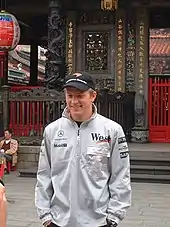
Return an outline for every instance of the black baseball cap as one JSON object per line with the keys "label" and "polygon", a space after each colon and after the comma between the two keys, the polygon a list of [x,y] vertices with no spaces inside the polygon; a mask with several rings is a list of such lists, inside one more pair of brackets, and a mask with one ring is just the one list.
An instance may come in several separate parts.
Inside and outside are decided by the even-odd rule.
{"label": "black baseball cap", "polygon": [[91,89],[95,90],[95,86],[94,82],[92,78],[92,76],[85,72],[81,72],[83,73],[75,73],[67,77],[64,85],[63,88],[72,87],[76,88],[82,91],[86,91],[91,88]]}

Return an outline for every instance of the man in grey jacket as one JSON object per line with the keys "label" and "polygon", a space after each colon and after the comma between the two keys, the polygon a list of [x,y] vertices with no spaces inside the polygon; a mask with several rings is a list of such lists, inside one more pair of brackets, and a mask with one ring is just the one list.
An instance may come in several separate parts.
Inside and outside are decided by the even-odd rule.
{"label": "man in grey jacket", "polygon": [[62,117],[48,125],[44,131],[44,136],[41,147],[37,177],[37,183],[35,193],[35,201],[39,216],[44,226],[55,227],[55,226],[66,227],[98,227],[103,226],[112,227],[116,227],[120,221],[124,218],[127,210],[131,203],[130,169],[128,148],[125,136],[121,126],[117,123],[98,114],[94,102],[96,98],[95,86],[91,76],[86,73],[76,73],[67,79],[64,88],[67,106],[64,111]]}

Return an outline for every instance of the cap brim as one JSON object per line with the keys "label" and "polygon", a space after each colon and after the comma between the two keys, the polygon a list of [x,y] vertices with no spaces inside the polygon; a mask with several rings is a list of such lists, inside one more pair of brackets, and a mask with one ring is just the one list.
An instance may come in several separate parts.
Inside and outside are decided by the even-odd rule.
{"label": "cap brim", "polygon": [[84,91],[86,91],[90,88],[85,84],[77,82],[70,82],[66,84],[62,87],[64,88],[71,87],[73,87],[79,90]]}

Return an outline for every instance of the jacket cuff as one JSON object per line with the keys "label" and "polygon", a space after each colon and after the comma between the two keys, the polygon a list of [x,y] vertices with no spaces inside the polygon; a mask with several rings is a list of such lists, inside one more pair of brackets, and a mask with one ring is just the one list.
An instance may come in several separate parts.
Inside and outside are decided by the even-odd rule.
{"label": "jacket cuff", "polygon": [[42,224],[43,224],[48,221],[52,221],[52,215],[50,214],[46,214],[48,215],[43,216],[42,220],[41,218]]}
{"label": "jacket cuff", "polygon": [[120,220],[119,218],[114,216],[115,215],[109,214],[108,213],[107,219],[116,223],[117,224],[119,224]]}

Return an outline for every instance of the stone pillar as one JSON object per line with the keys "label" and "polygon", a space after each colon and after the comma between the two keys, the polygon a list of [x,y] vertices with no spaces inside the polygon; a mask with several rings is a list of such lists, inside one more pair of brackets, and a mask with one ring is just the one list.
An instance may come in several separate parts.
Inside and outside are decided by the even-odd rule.
{"label": "stone pillar", "polygon": [[62,13],[61,1],[59,0],[50,0],[49,6],[48,27],[48,50],[46,54],[47,59],[46,66],[45,83],[47,88],[55,89],[59,91],[61,90],[65,75],[66,71],[65,56],[65,21],[63,16]]}
{"label": "stone pillar", "polygon": [[148,58],[149,37],[148,14],[147,9],[142,8],[144,9],[138,9],[136,12],[136,16],[137,20],[136,25],[136,88],[135,93],[136,91],[135,98],[135,126],[132,131],[132,142],[136,142],[143,143],[148,142],[148,106],[147,108],[148,100],[148,66],[149,56]]}
{"label": "stone pillar", "polygon": [[31,42],[31,46],[30,61],[30,78],[29,85],[34,86],[36,86],[38,83],[38,44],[37,44],[35,39],[34,38]]}
{"label": "stone pillar", "polygon": [[0,53],[0,89],[3,85],[7,85],[8,83],[8,52],[3,52],[5,51],[1,52]]}
{"label": "stone pillar", "polygon": [[3,85],[7,85],[8,83],[8,52],[3,52],[5,51],[1,52],[0,53],[0,136],[3,136],[4,130],[4,126],[6,122],[4,118],[5,117],[4,114],[4,94]]}
{"label": "stone pillar", "polygon": [[115,54],[116,58],[115,69],[115,91],[118,92],[124,92],[125,88],[125,49],[125,25],[126,21],[125,14],[125,10],[121,9],[116,11],[116,32],[115,31],[116,43]]}
{"label": "stone pillar", "polygon": [[8,129],[9,123],[9,96],[10,86],[6,85],[5,84],[2,88],[2,94],[3,110],[3,123],[4,131],[7,127]]}

